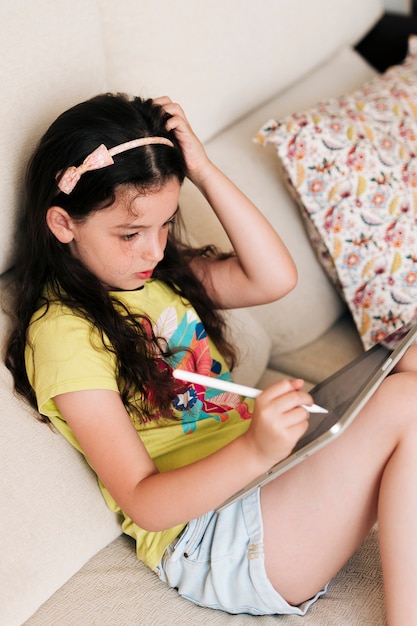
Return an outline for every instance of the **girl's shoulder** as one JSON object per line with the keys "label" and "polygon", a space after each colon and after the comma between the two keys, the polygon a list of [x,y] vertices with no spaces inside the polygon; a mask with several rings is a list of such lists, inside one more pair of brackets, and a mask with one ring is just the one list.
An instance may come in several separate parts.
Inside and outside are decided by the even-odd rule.
{"label": "girl's shoulder", "polygon": [[32,317],[28,329],[28,338],[32,343],[40,334],[44,337],[50,337],[55,340],[60,336],[77,331],[90,332],[93,325],[88,320],[78,312],[73,310],[67,305],[56,299],[47,299],[47,301],[39,307]]}

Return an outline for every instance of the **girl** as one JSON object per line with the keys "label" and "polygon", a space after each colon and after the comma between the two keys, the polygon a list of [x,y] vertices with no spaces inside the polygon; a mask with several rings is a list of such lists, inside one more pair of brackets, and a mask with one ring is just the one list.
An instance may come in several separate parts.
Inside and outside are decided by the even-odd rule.
{"label": "girl", "polygon": [[[213,165],[191,129],[180,107],[164,97],[150,102],[107,93],[76,106],[57,118],[42,139],[29,166],[26,203],[15,279],[16,321],[8,343],[6,361],[19,392],[77,448],[96,472],[106,503],[123,517],[123,530],[136,539],[138,556],[166,582],[195,603],[234,613],[271,614],[303,614],[335,573],[358,548],[378,518],[390,624],[416,624],[417,618],[412,597],[417,585],[417,544],[414,540],[417,515],[417,388],[413,348],[341,438],[261,489],[218,514],[212,511],[224,500],[288,454],[307,428],[308,412],[300,405],[313,403],[301,380],[281,381],[264,391],[253,406],[250,400],[193,385],[178,384],[171,376],[174,366],[228,379],[234,355],[219,310],[261,304],[284,296],[296,283],[296,268],[283,243],[255,206]],[[204,193],[230,239],[235,253],[221,256],[212,247],[193,251],[176,236],[180,187],[185,175]]]}

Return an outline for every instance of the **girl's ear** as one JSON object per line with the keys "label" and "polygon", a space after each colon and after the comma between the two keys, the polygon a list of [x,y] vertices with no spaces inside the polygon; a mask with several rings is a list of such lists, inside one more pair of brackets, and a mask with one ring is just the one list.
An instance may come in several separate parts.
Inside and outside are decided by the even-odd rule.
{"label": "girl's ear", "polygon": [[58,206],[52,206],[47,210],[46,221],[50,230],[59,241],[66,244],[70,243],[74,237],[72,230],[72,220],[66,210]]}

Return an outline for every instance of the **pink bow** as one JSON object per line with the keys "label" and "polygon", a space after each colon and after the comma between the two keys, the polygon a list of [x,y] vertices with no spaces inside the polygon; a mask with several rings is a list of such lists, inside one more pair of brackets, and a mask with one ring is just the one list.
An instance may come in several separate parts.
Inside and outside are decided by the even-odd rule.
{"label": "pink bow", "polygon": [[114,160],[105,145],[102,144],[88,155],[81,165],[77,167],[73,166],[67,168],[58,183],[59,189],[66,194],[70,194],[80,179],[81,175],[88,171],[99,169],[113,164]]}

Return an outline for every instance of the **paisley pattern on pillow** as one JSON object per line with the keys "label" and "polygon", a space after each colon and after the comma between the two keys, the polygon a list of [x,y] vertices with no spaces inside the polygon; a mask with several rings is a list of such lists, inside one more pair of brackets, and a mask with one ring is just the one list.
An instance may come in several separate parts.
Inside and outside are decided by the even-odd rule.
{"label": "paisley pattern on pillow", "polygon": [[352,313],[364,346],[368,348],[417,315],[417,36],[410,36],[408,54],[404,62],[369,81],[352,94],[320,103],[306,111],[291,115],[281,121],[269,120],[254,138],[263,145],[271,144],[275,146],[290,189],[297,199],[313,244],[325,269],[342,293]]}

